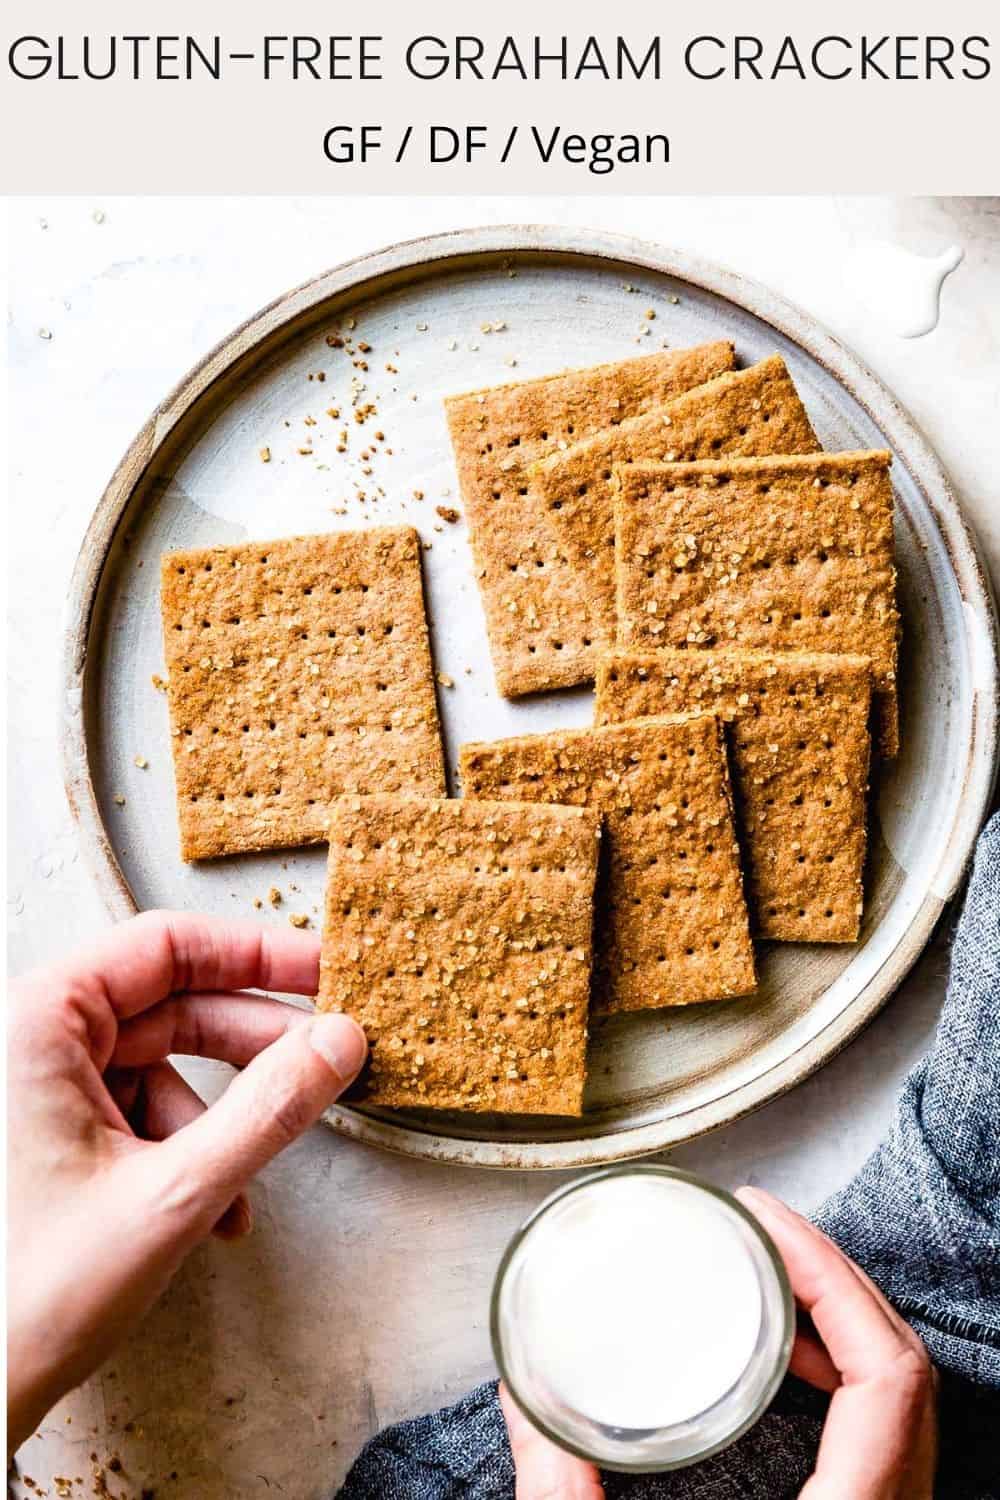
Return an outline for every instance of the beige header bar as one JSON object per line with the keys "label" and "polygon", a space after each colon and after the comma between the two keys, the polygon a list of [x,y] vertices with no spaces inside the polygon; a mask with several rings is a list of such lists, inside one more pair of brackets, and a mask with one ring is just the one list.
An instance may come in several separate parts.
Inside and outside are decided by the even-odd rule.
{"label": "beige header bar", "polygon": [[286,193],[503,193],[891,191],[895,193],[991,193],[1000,185],[989,148],[1000,113],[1000,49],[992,0],[851,0],[803,5],[796,0],[713,0],[688,7],[649,4],[649,0],[510,0],[493,7],[435,0],[419,5],[322,7],[305,0],[189,0],[138,10],[131,0],[81,4],[63,0],[7,0],[3,49],[4,185],[8,191]]}

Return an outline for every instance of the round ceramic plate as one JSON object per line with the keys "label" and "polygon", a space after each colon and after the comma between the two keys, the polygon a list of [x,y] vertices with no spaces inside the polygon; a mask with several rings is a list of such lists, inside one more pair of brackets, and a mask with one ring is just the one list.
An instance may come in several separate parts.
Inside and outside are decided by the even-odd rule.
{"label": "round ceramic plate", "polygon": [[[853,947],[765,945],[757,993],[744,1000],[615,1018],[592,1037],[585,1115],[578,1121],[335,1108],[329,1122],[348,1134],[414,1155],[477,1165],[562,1167],[605,1162],[669,1146],[731,1121],[793,1086],[841,1048],[872,1017],[913,963],[960,879],[993,785],[996,754],[997,660],[994,606],[976,548],[937,460],[892,397],[860,363],[802,313],[760,286],[674,252],[602,233],[497,227],[396,246],[333,271],[282,298],[237,331],[184,380],[139,433],[98,507],[79,559],[69,606],[63,736],[67,786],[87,850],[115,916],[158,905],[249,916],[273,884],[285,893],[279,912],[265,905],[260,920],[284,923],[292,910],[319,922],[325,855],[321,848],[184,866],[178,856],[167,705],[151,678],[162,670],[158,557],[166,549],[407,521],[421,530],[436,668],[455,684],[439,691],[450,774],[461,742],[590,722],[592,695],[584,690],[506,703],[495,690],[464,520],[448,524],[435,507],[461,506],[441,403],[452,392],[724,337],[732,338],[743,366],[778,350],[784,357],[826,449],[891,448],[898,505],[896,534],[904,640],[901,668],[903,751],[876,788],[863,936]],[[352,422],[348,454],[336,452],[341,422],[324,414],[331,406],[350,414],[352,363],[324,337],[347,318],[371,348],[364,380],[386,443],[369,463]]]}

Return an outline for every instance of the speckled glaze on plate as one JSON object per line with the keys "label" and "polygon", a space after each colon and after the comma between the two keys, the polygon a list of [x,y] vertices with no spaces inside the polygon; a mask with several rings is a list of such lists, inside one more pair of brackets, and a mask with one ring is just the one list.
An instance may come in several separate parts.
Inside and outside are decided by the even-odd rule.
{"label": "speckled glaze on plate", "polygon": [[[721,337],[733,337],[741,365],[779,350],[786,360],[825,448],[889,447],[895,455],[896,535],[905,636],[901,666],[903,753],[881,778],[873,806],[866,910],[861,941],[850,947],[771,945],[760,949],[760,989],[749,999],[609,1020],[592,1037],[586,1113],[579,1122],[436,1113],[396,1115],[338,1105],[328,1123],[349,1135],[410,1155],[478,1166],[562,1168],[610,1162],[661,1149],[722,1126],[791,1088],[839,1050],[870,1020],[916,959],[962,876],[993,787],[997,757],[997,623],[985,567],[939,463],[898,403],[860,362],[802,312],[759,285],[678,252],[602,233],[535,226],[462,231],[391,248],[328,272],[278,300],[232,334],[154,412],[123,459],[98,507],[81,550],[68,605],[62,733],[66,785],[86,852],[114,916],[153,906],[185,907],[284,923],[293,911],[319,922],[325,851],[292,851],[185,867],[179,862],[166,702],[150,679],[162,670],[158,593],[158,555],[170,548],[406,520],[421,531],[436,668],[455,685],[439,689],[450,775],[460,742],[590,722],[591,692],[565,692],[509,704],[496,693],[465,527],[438,517],[436,506],[461,508],[440,398],[464,389]],[[350,417],[350,359],[324,341],[332,326],[350,316],[371,350],[364,378],[379,417],[363,427],[325,415],[332,406]],[[254,910],[272,884],[284,891],[281,908]],[[386,436],[368,464],[359,453],[376,426]],[[339,430],[350,428],[349,454],[336,453]]]}

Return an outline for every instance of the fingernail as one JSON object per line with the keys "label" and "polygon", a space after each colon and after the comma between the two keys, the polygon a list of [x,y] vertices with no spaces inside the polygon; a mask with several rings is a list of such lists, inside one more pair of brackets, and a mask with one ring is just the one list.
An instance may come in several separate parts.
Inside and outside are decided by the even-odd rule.
{"label": "fingernail", "polygon": [[764,1188],[751,1185],[744,1185],[735,1189],[734,1194],[739,1200],[751,1207],[755,1204],[759,1206],[781,1208],[785,1206]]}
{"label": "fingernail", "polygon": [[760,1191],[752,1185],[747,1184],[738,1186],[733,1189],[734,1196],[742,1200],[745,1197],[752,1198]]}
{"label": "fingernail", "polygon": [[367,1054],[367,1042],[362,1028],[347,1015],[329,1015],[315,1018],[310,1024],[309,1041],[312,1048],[323,1058],[334,1073],[345,1083],[353,1079],[361,1069]]}

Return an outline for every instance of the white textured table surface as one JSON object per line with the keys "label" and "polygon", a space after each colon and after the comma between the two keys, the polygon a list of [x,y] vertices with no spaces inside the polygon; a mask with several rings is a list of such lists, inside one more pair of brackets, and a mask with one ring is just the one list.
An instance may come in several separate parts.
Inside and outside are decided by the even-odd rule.
{"label": "white textured table surface", "polygon": [[[15,971],[59,953],[107,921],[82,865],[60,781],[56,736],[62,602],[80,539],[111,469],[150,409],[199,356],[254,309],[322,268],[394,240],[475,223],[540,220],[624,230],[702,254],[771,284],[842,336],[898,394],[938,449],[999,576],[1000,528],[995,489],[1000,398],[1000,205],[997,200],[681,199],[79,199],[14,201],[10,215],[11,502],[10,541],[9,949]],[[300,1500],[329,1495],[366,1436],[381,1424],[449,1399],[492,1372],[486,1323],[489,1285],[502,1244],[529,1208],[555,1184],[552,1177],[490,1174],[417,1164],[351,1145],[318,1128],[265,1174],[254,1190],[257,1232],[236,1249],[212,1244],[194,1256],[147,1324],[89,1385],[63,1403],[21,1454],[22,1470],[39,1482],[91,1472],[90,1454],[120,1453],[124,1472],[109,1479],[114,1494],[218,1500],[276,1492]],[[849,1176],[880,1137],[898,1080],[927,1044],[941,1000],[946,954],[939,939],[868,1033],[811,1081],[750,1119],[673,1154],[673,1160],[728,1185],[757,1180],[807,1209]],[[902,340],[894,330],[908,261],[889,282],[876,280],[882,242],[928,257],[958,244],[966,258],[944,286],[939,327],[921,339]],[[221,1087],[222,1074],[202,1071],[205,1090]]]}

